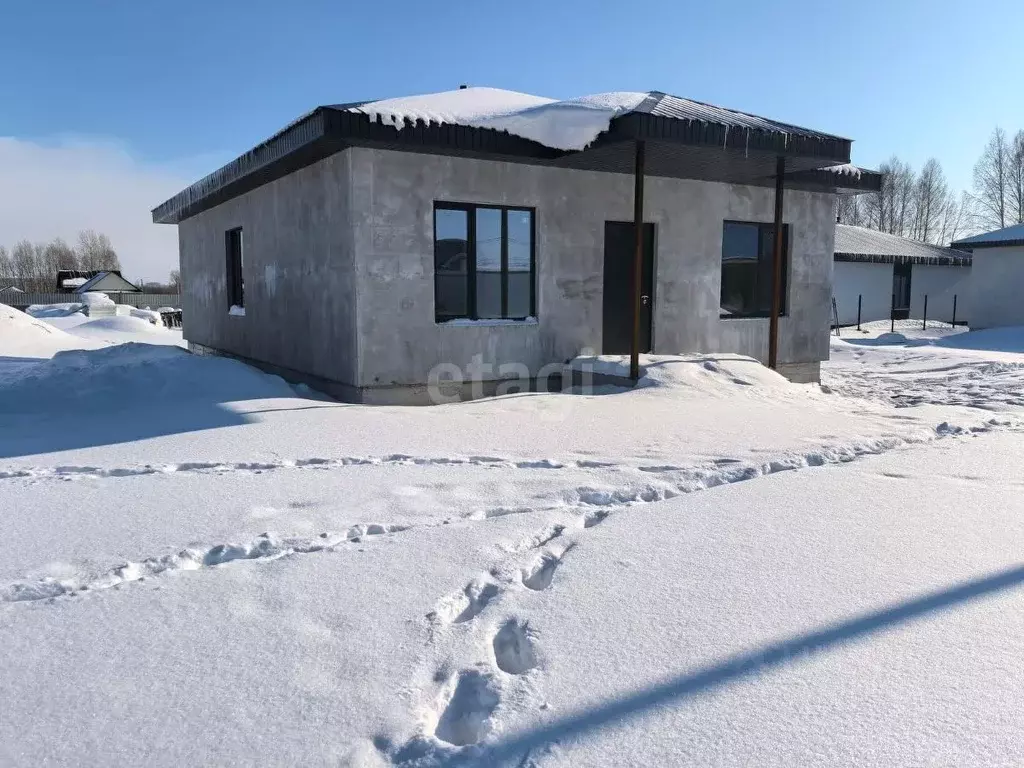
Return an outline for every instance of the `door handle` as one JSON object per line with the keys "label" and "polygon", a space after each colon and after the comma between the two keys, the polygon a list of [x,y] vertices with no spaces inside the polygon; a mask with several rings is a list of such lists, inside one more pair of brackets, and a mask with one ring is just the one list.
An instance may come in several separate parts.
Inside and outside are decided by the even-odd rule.
{"label": "door handle", "polygon": [[650,296],[646,295],[641,295],[641,303],[646,306],[648,304],[650,300]]}

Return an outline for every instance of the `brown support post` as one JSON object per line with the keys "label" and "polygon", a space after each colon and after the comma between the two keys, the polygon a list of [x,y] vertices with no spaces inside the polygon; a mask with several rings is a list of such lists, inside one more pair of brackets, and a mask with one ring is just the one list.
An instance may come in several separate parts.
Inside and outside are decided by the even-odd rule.
{"label": "brown support post", "polygon": [[639,378],[640,314],[641,306],[643,251],[644,174],[645,170],[645,141],[637,140],[635,148],[634,188],[634,227],[635,245],[632,287],[633,291],[631,355],[630,360],[630,377],[635,383]]}
{"label": "brown support post", "polygon": [[772,297],[769,331],[769,345],[768,364],[771,369],[777,369],[779,316],[781,311],[781,293],[783,252],[783,204],[785,161],[784,156],[778,156],[777,161],[775,191],[774,230]]}

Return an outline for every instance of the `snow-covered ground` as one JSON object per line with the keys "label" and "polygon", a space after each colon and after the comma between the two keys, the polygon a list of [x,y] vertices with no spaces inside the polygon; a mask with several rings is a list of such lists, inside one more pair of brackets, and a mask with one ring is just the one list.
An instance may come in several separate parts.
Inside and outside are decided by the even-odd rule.
{"label": "snow-covered ground", "polygon": [[1024,333],[1018,328],[1005,328],[966,333],[963,327],[952,328],[945,323],[932,323],[924,330],[920,321],[897,321],[895,331],[891,331],[890,320],[862,325],[863,332],[843,328],[840,338],[832,337],[831,360],[824,370],[823,383],[837,393],[889,402],[899,407],[925,403],[961,405],[993,410],[1024,407]]}
{"label": "snow-covered ground", "polygon": [[1023,329],[977,333],[842,334],[824,371],[825,387],[789,384],[752,361],[732,355],[647,358],[645,388],[596,394],[530,394],[428,408],[374,408],[336,404],[230,360],[192,356],[174,346],[181,332],[118,324],[118,328],[0,313],[0,542],[0,691],[0,764],[523,765],[630,765],[1013,764],[1024,749],[1018,706],[1024,497],[1021,492]]}

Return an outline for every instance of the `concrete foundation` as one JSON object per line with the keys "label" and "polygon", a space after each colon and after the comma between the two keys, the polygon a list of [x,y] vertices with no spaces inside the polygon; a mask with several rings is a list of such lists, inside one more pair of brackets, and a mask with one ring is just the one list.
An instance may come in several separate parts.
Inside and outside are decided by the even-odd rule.
{"label": "concrete foundation", "polygon": [[[200,348],[221,350],[276,372],[296,372],[318,388],[356,402],[419,402],[438,372],[458,370],[463,381],[484,380],[496,389],[511,372],[537,379],[578,354],[602,352],[604,222],[632,220],[632,176],[416,153],[351,148],[183,221],[179,226],[186,340]],[[657,353],[732,352],[767,359],[767,318],[721,319],[719,310],[723,221],[771,222],[775,195],[771,188],[649,177],[646,188],[646,220],[656,226],[653,349]],[[537,321],[496,325],[447,325],[434,322],[433,212],[435,200],[535,208]],[[785,220],[790,226],[788,314],[780,320],[779,362],[807,378],[827,356],[834,231],[831,194],[786,191]],[[242,226],[246,316],[228,316],[223,233]]]}

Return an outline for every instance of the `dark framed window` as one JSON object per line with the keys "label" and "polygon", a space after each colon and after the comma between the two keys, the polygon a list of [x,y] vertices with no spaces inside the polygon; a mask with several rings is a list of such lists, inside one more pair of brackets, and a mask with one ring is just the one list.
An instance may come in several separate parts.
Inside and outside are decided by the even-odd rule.
{"label": "dark framed window", "polygon": [[434,208],[435,287],[435,317],[437,322],[459,319],[523,319],[536,315],[535,276],[535,217],[533,208],[436,202]]}
{"label": "dark framed window", "polygon": [[229,308],[234,307],[244,308],[243,246],[243,237],[242,228],[236,228],[225,232],[226,272],[227,295]]}
{"label": "dark framed window", "polygon": [[[723,227],[720,314],[722,318],[743,317],[767,317],[771,314],[773,278],[774,225],[748,222],[725,221]],[[783,225],[783,248],[780,314],[786,314],[787,307],[789,252],[789,225]]]}

